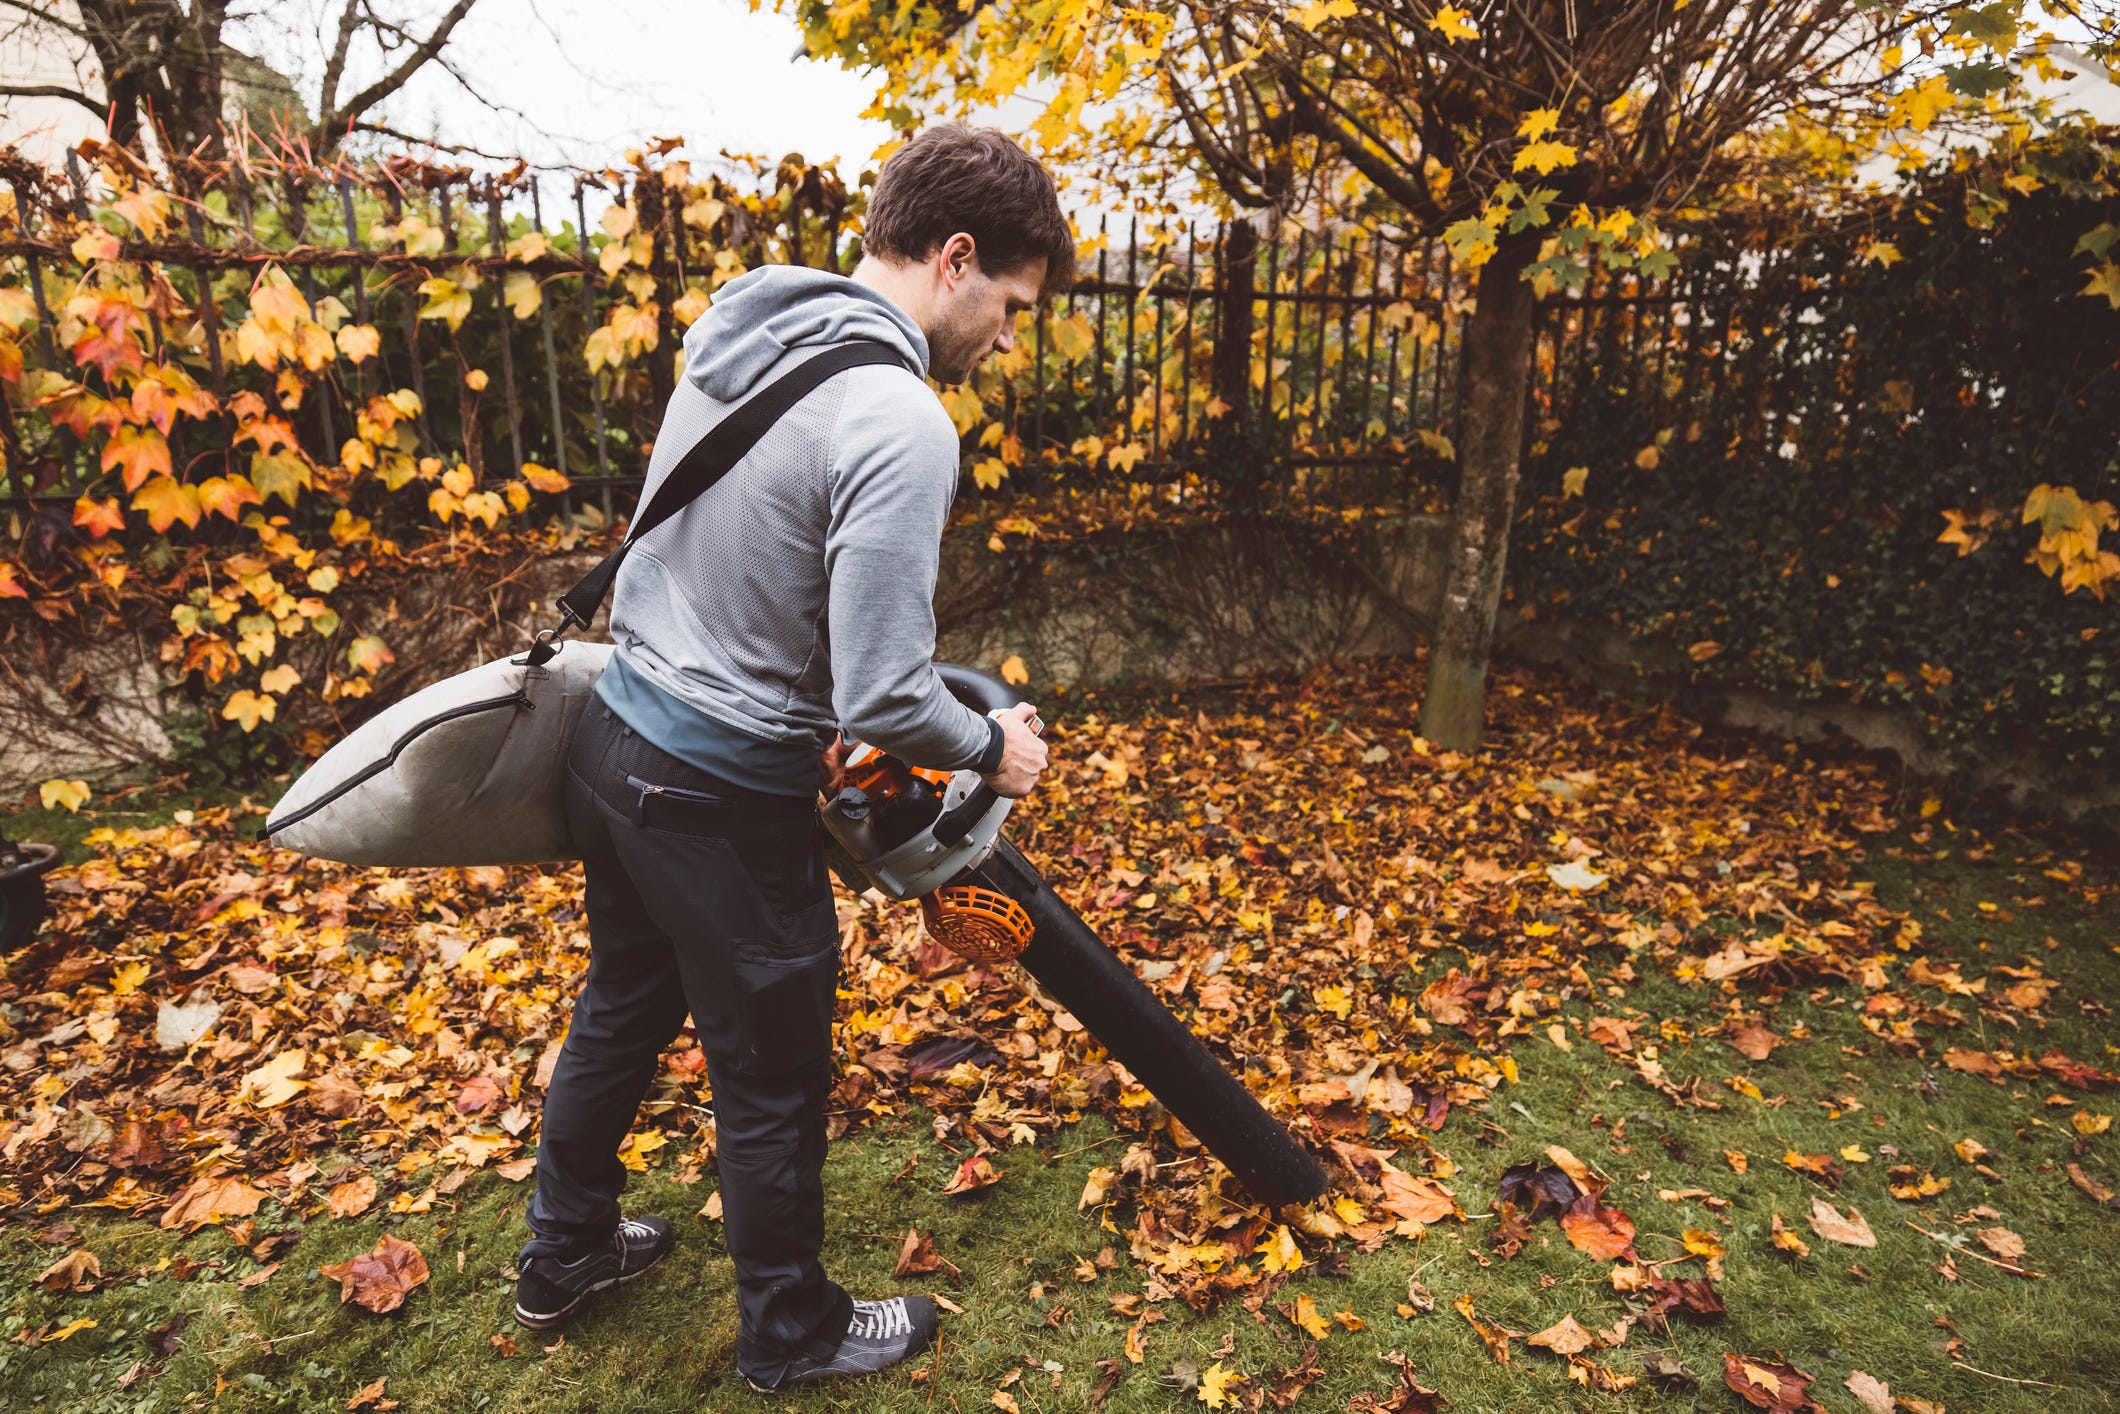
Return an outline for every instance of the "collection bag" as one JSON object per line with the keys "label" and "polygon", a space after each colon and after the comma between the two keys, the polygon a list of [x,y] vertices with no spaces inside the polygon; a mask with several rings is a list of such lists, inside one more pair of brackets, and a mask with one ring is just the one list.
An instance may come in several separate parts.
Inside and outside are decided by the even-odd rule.
{"label": "collection bag", "polygon": [[614,646],[560,637],[593,621],[632,545],[714,485],[802,397],[839,371],[866,364],[903,364],[897,351],[874,341],[853,341],[813,356],[746,401],[695,444],[638,513],[625,540],[558,602],[562,623],[539,633],[526,651],[438,681],[386,709],[331,747],[302,774],[271,812],[258,839],[318,858],[360,865],[408,867],[464,866],[561,861],[580,857],[566,824],[564,789],[568,747]]}

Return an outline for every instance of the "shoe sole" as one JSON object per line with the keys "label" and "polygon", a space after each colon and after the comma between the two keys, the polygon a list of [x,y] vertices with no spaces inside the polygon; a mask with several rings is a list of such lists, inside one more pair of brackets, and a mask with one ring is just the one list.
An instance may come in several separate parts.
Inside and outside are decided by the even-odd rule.
{"label": "shoe sole", "polygon": [[746,1386],[754,1393],[771,1397],[785,1392],[791,1388],[798,1389],[836,1379],[853,1380],[870,1377],[901,1366],[932,1347],[940,1333],[939,1327],[929,1332],[926,1337],[889,1365],[856,1375],[826,1375],[784,1386],[769,1387],[759,1385],[748,1377],[739,1374]]}
{"label": "shoe sole", "polygon": [[531,1330],[544,1331],[566,1324],[588,1299],[599,1292],[632,1280],[653,1269],[668,1253],[667,1249],[636,1271],[599,1282],[585,1289],[571,1302],[557,1312],[545,1314],[527,1312],[519,1303],[515,1308],[515,1319],[519,1325]]}

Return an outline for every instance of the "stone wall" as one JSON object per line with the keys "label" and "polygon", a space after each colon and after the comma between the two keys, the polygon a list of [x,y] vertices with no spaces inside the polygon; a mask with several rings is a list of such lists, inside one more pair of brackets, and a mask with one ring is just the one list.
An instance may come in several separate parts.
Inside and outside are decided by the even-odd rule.
{"label": "stone wall", "polygon": [[[1414,652],[1440,605],[1451,527],[1448,517],[1406,516],[1361,527],[1331,546],[1284,525],[1237,521],[1183,530],[1134,530],[1063,547],[993,552],[981,535],[955,535],[946,543],[937,595],[938,657],[993,669],[1017,655],[1037,688],[1229,682],[1262,671],[1301,671],[1335,659]],[[1837,738],[1897,755],[1912,772],[2003,794],[2031,812],[2120,828],[2120,776],[2063,765],[2029,743],[1969,760],[1951,757],[1931,743],[1918,716],[1889,709],[1698,682],[1678,650],[1633,642],[1615,628],[1505,614],[1497,633],[1502,652],[1563,669],[1606,691],[1674,700],[1698,719],[1809,741]],[[41,662],[0,656],[0,798],[21,799],[46,778],[104,776],[144,762],[180,765],[160,719],[182,701],[162,684],[158,627],[104,638]],[[378,685],[377,701],[391,700],[439,677],[517,649],[553,618],[552,603],[597,561],[590,553],[435,570],[407,582],[380,609],[398,661]],[[322,661],[298,639],[290,649],[307,682],[322,681]],[[353,724],[319,716],[317,726],[335,733]],[[586,637],[607,637],[602,615]]]}

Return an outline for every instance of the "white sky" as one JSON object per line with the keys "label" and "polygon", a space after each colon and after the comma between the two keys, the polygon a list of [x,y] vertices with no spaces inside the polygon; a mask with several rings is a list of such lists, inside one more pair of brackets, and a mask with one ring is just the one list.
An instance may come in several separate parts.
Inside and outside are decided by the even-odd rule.
{"label": "white sky", "polygon": [[[837,156],[851,179],[890,132],[884,124],[859,119],[872,94],[866,80],[835,65],[791,58],[800,45],[800,31],[790,16],[751,12],[742,0],[481,0],[453,34],[447,55],[488,98],[521,110],[521,118],[484,107],[432,64],[387,105],[390,123],[407,132],[546,162],[597,166],[618,161],[624,149],[654,136],[682,135],[695,158],[727,149],[772,157],[799,151],[813,163]],[[276,67],[291,67],[300,51],[319,52],[304,35],[267,35],[260,24],[258,46]],[[281,22],[309,7],[281,0],[262,8]],[[303,91],[314,94],[315,74],[304,65]]]}

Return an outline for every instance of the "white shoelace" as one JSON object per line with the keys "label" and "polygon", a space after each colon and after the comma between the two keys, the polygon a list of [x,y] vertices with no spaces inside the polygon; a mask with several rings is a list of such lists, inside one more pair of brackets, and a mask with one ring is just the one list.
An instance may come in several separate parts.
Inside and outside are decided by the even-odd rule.
{"label": "white shoelace", "polygon": [[619,1227],[622,1237],[628,1239],[648,1240],[653,1237],[653,1229],[646,1224],[633,1220],[622,1220]]}
{"label": "white shoelace", "polygon": [[856,1302],[850,1332],[863,1340],[877,1341],[911,1333],[912,1325],[903,1297],[881,1302]]}

